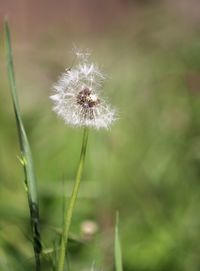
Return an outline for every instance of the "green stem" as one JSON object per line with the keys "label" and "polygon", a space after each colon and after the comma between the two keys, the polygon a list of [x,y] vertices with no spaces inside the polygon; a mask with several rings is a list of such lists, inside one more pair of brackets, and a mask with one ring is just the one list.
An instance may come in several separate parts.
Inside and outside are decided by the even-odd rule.
{"label": "green stem", "polygon": [[64,271],[65,257],[67,249],[69,233],[73,212],[75,205],[77,197],[81,179],[83,171],[87,146],[88,136],[88,128],[84,128],[83,136],[81,152],[80,159],[77,171],[74,185],[72,193],[70,198],[69,205],[65,212],[64,216],[64,220],[63,231],[61,239],[60,252],[58,262],[58,271]]}
{"label": "green stem", "polygon": [[12,100],[16,121],[21,152],[22,156],[21,162],[22,162],[24,169],[25,180],[24,180],[26,188],[28,200],[30,215],[31,224],[33,241],[33,246],[35,257],[35,261],[36,265],[35,270],[40,271],[40,257],[42,249],[41,241],[40,228],[39,206],[38,199],[37,189],[37,185],[34,167],[31,150],[21,116],[16,87],[15,77],[13,59],[12,52],[10,31],[8,22],[5,17],[4,23],[6,52],[7,60],[7,66],[9,81]]}

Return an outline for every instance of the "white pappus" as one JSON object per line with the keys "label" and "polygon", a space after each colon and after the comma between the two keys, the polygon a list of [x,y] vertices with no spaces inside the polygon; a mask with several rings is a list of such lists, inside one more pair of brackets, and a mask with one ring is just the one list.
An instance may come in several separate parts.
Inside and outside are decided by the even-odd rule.
{"label": "white pappus", "polygon": [[101,91],[103,82],[105,79],[104,75],[103,75],[96,64],[88,62],[88,52],[87,54],[87,58],[82,57],[84,53],[82,53],[80,58],[78,52],[76,55],[78,62],[75,66],[71,68],[66,70],[60,77],[57,83],[53,87],[53,93],[50,97],[53,101],[54,105],[53,109],[60,117],[64,119],[65,123],[73,126],[77,126],[92,127],[97,129],[102,128],[108,128],[115,119],[115,110],[110,107],[101,96],[100,90]]}

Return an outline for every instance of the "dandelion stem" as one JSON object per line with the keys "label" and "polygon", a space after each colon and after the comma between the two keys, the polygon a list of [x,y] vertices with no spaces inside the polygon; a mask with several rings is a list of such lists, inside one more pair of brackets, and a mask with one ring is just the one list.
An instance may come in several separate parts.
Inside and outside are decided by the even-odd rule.
{"label": "dandelion stem", "polygon": [[64,271],[65,257],[67,249],[69,232],[70,227],[73,213],[77,197],[81,179],[83,171],[86,153],[88,137],[88,129],[86,126],[84,129],[83,135],[82,146],[81,150],[80,159],[77,171],[74,185],[70,199],[68,208],[66,210],[64,214],[64,221],[62,237],[61,238],[60,253],[58,261],[58,271]]}

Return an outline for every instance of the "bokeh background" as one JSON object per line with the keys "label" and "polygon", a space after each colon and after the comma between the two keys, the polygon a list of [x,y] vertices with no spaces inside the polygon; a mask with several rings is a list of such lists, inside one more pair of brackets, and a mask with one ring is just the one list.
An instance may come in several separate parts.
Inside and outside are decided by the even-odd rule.
{"label": "bokeh background", "polygon": [[[115,215],[117,209],[120,214],[120,232],[123,256],[124,271],[200,271],[200,104],[200,2],[196,0],[45,0],[0,0],[0,195],[0,270],[33,270],[34,266],[27,203],[23,182],[23,171],[18,160],[19,150],[16,127],[7,78],[3,26],[3,19],[6,14],[10,20],[18,94],[23,118],[32,148],[38,180],[43,240],[46,253],[56,246],[62,221],[63,198],[69,195],[78,161],[82,134],[81,130],[68,127],[52,112],[52,105],[49,99],[52,86],[62,71],[70,65],[73,57],[70,51],[74,44],[83,48],[90,48],[92,52],[92,59],[97,62],[108,76],[103,93],[118,110],[119,119],[109,131],[91,131],[89,141],[86,166],[71,230],[70,260],[71,270],[90,270],[91,265],[95,262],[96,270],[113,271],[113,247]],[[43,270],[51,270],[51,252],[43,260]],[[88,220],[92,222],[94,230],[89,237],[86,233]]]}

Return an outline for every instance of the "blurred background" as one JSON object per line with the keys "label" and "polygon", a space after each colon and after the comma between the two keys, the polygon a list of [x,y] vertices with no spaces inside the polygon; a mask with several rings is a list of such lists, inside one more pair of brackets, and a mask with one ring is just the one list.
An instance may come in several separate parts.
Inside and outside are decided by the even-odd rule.
{"label": "blurred background", "polygon": [[[73,56],[71,50],[74,44],[82,48],[91,48],[92,58],[108,76],[104,89],[105,96],[118,110],[119,118],[110,131],[91,131],[84,174],[71,230],[72,240],[70,247],[70,270],[89,270],[93,262],[96,269],[107,271],[114,270],[113,259],[113,247],[115,215],[117,209],[120,214],[120,230],[123,258],[124,271],[196,271],[200,269],[200,118],[200,0],[42,0],[0,0],[0,178],[0,270],[34,270],[34,264],[26,196],[23,183],[23,171],[17,157],[20,155],[13,111],[6,72],[6,63],[3,30],[3,20],[5,15],[9,16],[12,38],[17,86],[22,115],[32,148],[38,180],[43,241],[46,252],[50,252],[57,242],[62,221],[63,199],[70,193],[79,157],[82,134],[81,130],[68,127],[52,112],[52,104],[49,98],[52,86],[56,81],[61,72],[71,64]],[[51,253],[45,255],[42,270],[51,270]]]}

